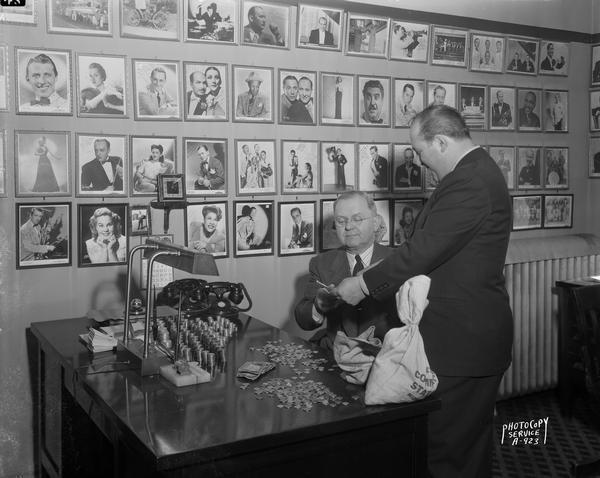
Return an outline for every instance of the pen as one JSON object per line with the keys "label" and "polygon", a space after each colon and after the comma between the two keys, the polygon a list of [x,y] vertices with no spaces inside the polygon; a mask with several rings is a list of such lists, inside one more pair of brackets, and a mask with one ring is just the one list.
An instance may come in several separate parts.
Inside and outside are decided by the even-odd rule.
{"label": "pen", "polygon": [[316,284],[324,288],[329,289],[329,286],[328,286],[320,281],[319,280],[315,280]]}

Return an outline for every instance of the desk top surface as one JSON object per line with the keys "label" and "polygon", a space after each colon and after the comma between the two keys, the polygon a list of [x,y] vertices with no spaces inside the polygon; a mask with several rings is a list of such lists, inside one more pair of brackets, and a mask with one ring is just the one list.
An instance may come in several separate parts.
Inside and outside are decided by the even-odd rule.
{"label": "desk top surface", "polygon": [[[144,377],[124,364],[118,364],[115,352],[105,352],[92,355],[78,339],[78,334],[85,332],[91,320],[84,318],[32,323],[31,329],[45,351],[55,355],[66,369],[65,380],[78,380],[105,417],[115,424],[127,439],[139,448],[144,449],[161,469],[212,460],[289,443],[304,441],[316,437],[425,414],[440,407],[437,399],[426,399],[415,403],[384,406],[364,406],[364,388],[349,384],[340,377],[339,369],[329,370],[334,362],[329,361],[324,371],[312,370],[301,379],[319,381],[349,404],[335,407],[316,404],[307,412],[293,408],[279,408],[275,397],[255,398],[254,387],[274,378],[291,378],[294,374],[289,366],[280,365],[242,390],[236,375],[237,368],[248,360],[268,360],[263,354],[251,347],[261,348],[269,341],[300,344],[320,351],[304,340],[292,336],[259,320],[240,314],[241,327],[227,348],[227,361],[224,372],[217,372],[213,382],[177,388],[159,375]],[[312,357],[332,358],[320,352]]]}

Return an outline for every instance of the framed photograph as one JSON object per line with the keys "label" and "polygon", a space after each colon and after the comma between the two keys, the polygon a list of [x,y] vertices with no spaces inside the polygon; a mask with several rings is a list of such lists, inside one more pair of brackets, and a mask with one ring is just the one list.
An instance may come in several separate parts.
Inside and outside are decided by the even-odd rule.
{"label": "framed photograph", "polygon": [[336,51],[341,51],[341,40],[343,37],[343,28],[344,10],[327,7],[320,7],[312,5],[299,4],[297,17],[297,48],[309,48]]}
{"label": "framed photograph", "polygon": [[543,122],[545,132],[568,132],[568,118],[569,114],[568,105],[568,91],[562,90],[543,90],[544,121]]}
{"label": "framed photograph", "polygon": [[5,6],[0,7],[0,23],[11,23],[29,25],[37,25],[37,0],[29,0],[31,1],[26,1],[24,6],[15,7]]}
{"label": "framed photograph", "polygon": [[517,189],[538,189],[542,188],[541,175],[541,163],[540,159],[541,147],[535,147],[519,146],[517,149],[518,164]]}
{"label": "framed photograph", "polygon": [[104,36],[112,36],[113,32],[113,20],[112,8],[113,2],[108,0],[98,0],[94,2],[83,2],[80,0],[48,0],[47,5],[47,27],[48,33],[65,33]]}
{"label": "framed photograph", "polygon": [[502,73],[504,64],[505,39],[501,36],[494,36],[481,33],[471,33],[470,66],[470,71],[477,71],[497,73]]}
{"label": "framed photograph", "polygon": [[184,37],[185,41],[206,42],[233,44],[237,43],[236,26],[238,23],[237,2],[234,0],[185,0],[185,4]]}
{"label": "framed photograph", "polygon": [[424,187],[425,191],[434,191],[437,187],[439,183],[439,180],[436,174],[430,168],[423,167],[422,169],[424,172]]}
{"label": "framed photograph", "polygon": [[356,124],[355,115],[356,108],[354,100],[356,96],[355,89],[355,76],[336,73],[321,73],[321,86],[320,105],[321,125],[328,125],[351,126]]}
{"label": "framed photograph", "polygon": [[573,194],[567,195],[544,195],[544,215],[543,228],[572,228],[573,224]]}
{"label": "framed photograph", "polygon": [[318,193],[319,189],[319,142],[284,140],[281,143],[281,194],[305,194]]}
{"label": "framed photograph", "polygon": [[151,208],[147,205],[131,205],[129,208],[129,236],[140,236],[149,235],[151,232]]}
{"label": "framed photograph", "polygon": [[506,182],[507,186],[509,190],[515,189],[515,172],[516,168],[515,147],[513,146],[489,146],[489,153],[500,169]]}
{"label": "framed photograph", "polygon": [[129,182],[129,165],[127,159],[126,137],[121,135],[99,135],[76,133],[76,197],[102,197],[127,196],[127,186]]}
{"label": "framed photograph", "polygon": [[592,74],[591,83],[592,87],[600,86],[600,44],[592,45],[592,70],[591,68]]}
{"label": "framed photograph", "polygon": [[377,210],[377,218],[378,220],[375,232],[375,242],[385,246],[391,246],[392,228],[391,209],[390,207],[391,199],[376,199],[374,200]]}
{"label": "framed photograph", "polygon": [[236,161],[236,187],[238,195],[250,195],[273,194],[276,192],[276,172],[275,167],[277,163],[274,140],[235,139]]}
{"label": "framed photograph", "polygon": [[440,105],[444,104],[451,107],[456,108],[457,90],[457,83],[445,83],[434,81],[427,81],[427,106],[434,104],[436,105]]}
{"label": "framed photograph", "polygon": [[213,139],[183,138],[183,144],[184,160],[183,169],[185,180],[185,187],[187,196],[218,196],[227,194],[227,164],[228,162],[227,139]]}
{"label": "framed photograph", "polygon": [[70,132],[22,131],[16,130],[15,135],[15,196],[19,197],[66,196],[71,196],[70,139]]}
{"label": "framed photograph", "polygon": [[72,115],[72,104],[71,65],[70,52],[66,50],[25,49],[21,48],[15,48],[16,58],[15,62],[17,66],[16,81],[16,93],[15,97],[17,114],[54,115]]}
{"label": "framed photograph", "polygon": [[516,91],[514,87],[493,86],[489,86],[489,102],[492,103],[491,108],[489,129],[495,131],[513,131],[515,128],[515,109]]}
{"label": "framed photograph", "polygon": [[77,108],[78,116],[87,117],[127,118],[128,93],[126,89],[127,79],[125,60],[125,56],[116,56],[88,54],[77,54],[77,68],[76,72],[77,84]]}
{"label": "framed photograph", "polygon": [[519,131],[541,131],[541,117],[542,89],[523,88],[518,88],[517,91],[518,117],[518,127]]}
{"label": "framed photograph", "polygon": [[589,177],[600,177],[600,137],[590,137],[589,156]]}
{"label": "framed photograph", "polygon": [[228,236],[228,202],[220,202],[212,203],[206,202],[198,204],[188,204],[185,210],[185,228],[186,246],[192,248],[201,252],[211,254],[216,258],[229,257]]}
{"label": "framed photograph", "polygon": [[513,220],[512,230],[515,231],[519,230],[538,229],[542,227],[542,195],[536,195],[534,196],[512,196]]}
{"label": "framed photograph", "polygon": [[266,255],[274,255],[274,247],[273,243],[274,237],[274,201],[252,201],[246,202],[238,201],[234,201],[234,211],[235,215],[234,220],[235,239],[234,244],[234,257],[242,257]]}
{"label": "framed photograph", "polygon": [[253,1],[243,0],[242,5],[241,25],[242,31],[242,44],[256,46],[261,46],[275,48],[289,48],[290,44],[289,38],[290,22],[290,6],[284,5]]}
{"label": "framed photograph", "polygon": [[321,142],[321,180],[322,184],[321,189],[321,193],[338,193],[349,190],[355,189],[356,185],[355,174],[356,165],[355,152],[355,144],[350,142],[337,142],[333,143],[327,142]]}
{"label": "framed photograph", "polygon": [[390,173],[390,162],[387,158],[391,158],[389,144],[385,143],[360,143],[358,146],[358,189],[367,192],[388,192],[390,189],[390,183],[389,179]]}
{"label": "framed photograph", "polygon": [[425,99],[425,80],[402,79],[394,78],[394,127],[399,128],[406,128],[410,127],[416,115],[424,109]]}
{"label": "framed photograph", "polygon": [[71,254],[71,203],[50,203],[44,202],[42,203],[16,203],[16,210],[16,269],[23,269],[43,267],[70,266],[72,261]]}
{"label": "framed photograph", "polygon": [[179,72],[179,62],[156,60],[144,60],[132,59],[135,112],[135,120],[181,120],[181,110]]}
{"label": "framed photograph", "polygon": [[6,182],[7,173],[6,164],[7,151],[6,134],[6,130],[0,130],[0,197],[7,197]]}
{"label": "framed photograph", "polygon": [[141,38],[160,40],[174,40],[178,41],[180,37],[181,13],[182,2],[179,0],[120,0],[120,28],[122,37]]}
{"label": "framed photograph", "polygon": [[591,90],[590,93],[590,131],[600,131],[600,90]]}
{"label": "framed photograph", "polygon": [[227,121],[229,117],[228,93],[229,89],[227,69],[227,65],[223,64],[203,63],[183,62],[183,72],[185,96],[185,120],[192,121]]}
{"label": "framed photograph", "polygon": [[176,137],[140,136],[130,136],[130,142],[131,153],[129,157],[131,165],[131,179],[132,183],[131,192],[131,196],[151,196],[155,197],[158,189],[158,182],[157,178],[159,174],[176,174]]}
{"label": "framed photograph", "polygon": [[327,250],[334,249],[341,247],[342,245],[337,233],[334,214],[334,208],[335,199],[322,199],[320,205],[320,251],[322,252]]}
{"label": "framed photograph", "polygon": [[0,111],[8,111],[9,80],[9,72],[8,45],[0,45]]}
{"label": "framed photograph", "polygon": [[273,110],[274,90],[273,92],[273,69],[266,67],[248,67],[232,65],[233,79],[233,96],[236,102],[234,120],[240,122],[260,122],[271,123],[274,121]]}
{"label": "framed photograph", "polygon": [[570,43],[541,40],[539,74],[543,75],[566,76],[568,75],[568,71],[570,59]]}
{"label": "framed photograph", "polygon": [[279,202],[279,222],[279,243],[278,256],[310,254],[314,254],[316,250],[315,242],[314,229],[316,222],[316,201],[308,202]]}
{"label": "framed photograph", "polygon": [[394,214],[393,227],[393,246],[399,246],[405,242],[411,237],[413,232],[415,219],[422,209],[424,205],[424,199],[395,199],[393,207]]}
{"label": "framed photograph", "polygon": [[309,71],[289,70],[279,69],[279,122],[283,124],[291,124],[316,125],[317,115],[317,105],[316,101],[317,95],[317,73]]}
{"label": "framed photograph", "polygon": [[459,110],[467,125],[470,130],[484,130],[486,126],[486,122],[488,106],[488,101],[486,97],[487,88],[483,85],[470,85],[460,84],[459,89],[460,106]]}
{"label": "framed photograph", "polygon": [[467,62],[466,56],[467,46],[467,39],[468,31],[466,30],[436,26],[432,26],[431,59],[431,64],[436,65],[453,66],[466,68]]}
{"label": "framed photograph", "polygon": [[544,147],[544,187],[548,189],[565,189],[569,187],[569,149],[566,147]]}
{"label": "framed photograph", "polygon": [[428,56],[429,24],[415,23],[407,22],[400,20],[391,20],[390,59],[395,60],[418,62],[427,62]]}
{"label": "framed photograph", "polygon": [[394,179],[393,188],[393,192],[416,191],[422,191],[423,187],[423,169],[421,165],[415,163],[415,159],[417,154],[410,144],[393,144],[393,175]]}
{"label": "framed photograph", "polygon": [[388,47],[390,19],[386,18],[360,15],[359,14],[349,13],[347,16],[348,22],[346,34],[346,54],[373,57],[386,58],[388,54]]}
{"label": "framed photograph", "polygon": [[533,75],[537,74],[538,63],[539,41],[535,39],[515,38],[508,38],[507,42],[505,60],[506,65],[505,72],[518,74]]}
{"label": "framed photograph", "polygon": [[78,204],[78,267],[117,265],[123,265],[127,263],[128,249],[128,238],[126,234],[126,222],[129,218],[127,211],[128,205],[124,203],[120,204],[114,203],[102,203],[98,204]]}
{"label": "framed photograph", "polygon": [[158,182],[158,202],[180,201],[184,201],[186,197],[185,194],[185,189],[183,177],[183,174],[159,174],[157,178]]}
{"label": "framed photograph", "polygon": [[359,116],[359,126],[386,127],[390,127],[390,98],[392,93],[389,77],[358,76],[358,94]]}

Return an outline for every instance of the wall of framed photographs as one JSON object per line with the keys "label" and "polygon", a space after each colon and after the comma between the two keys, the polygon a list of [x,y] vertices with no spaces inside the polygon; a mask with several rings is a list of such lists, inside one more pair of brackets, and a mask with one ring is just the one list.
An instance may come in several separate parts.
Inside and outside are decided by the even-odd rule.
{"label": "wall of framed photographs", "polygon": [[[215,253],[222,280],[244,282],[254,301],[253,315],[299,334],[292,317],[293,304],[300,297],[311,254],[337,245],[331,222],[333,200],[343,189],[356,188],[373,193],[384,222],[378,238],[383,244],[401,245],[414,218],[435,186],[435,178],[413,165],[414,152],[409,145],[408,126],[415,113],[431,101],[444,101],[461,109],[477,143],[488,149],[503,170],[514,199],[515,237],[540,237],[578,232],[598,232],[589,198],[600,199],[600,169],[593,169],[595,154],[600,154],[600,134],[594,133],[592,108],[600,85],[592,85],[590,58],[600,50],[586,43],[587,34],[517,25],[493,29],[493,23],[468,18],[469,12],[458,7],[453,17],[388,8],[332,0],[315,5],[299,2],[216,1],[217,11],[207,8],[213,2],[148,0],[145,10],[134,0],[102,1],[94,13],[62,8],[69,2],[37,1],[33,11],[11,13],[2,39],[0,89],[1,215],[0,294],[9,299],[3,317],[19,317],[12,342],[21,344],[25,322],[75,316],[118,301],[124,288],[124,253],[150,234],[163,234],[163,212],[147,207],[156,196],[155,173],[182,174],[189,208],[171,212],[169,232],[175,241]],[[44,247],[25,255],[23,243],[38,215],[45,229]],[[37,67],[41,76],[49,63],[28,62],[41,54],[51,59],[57,71],[38,87],[32,78]],[[258,35],[248,15],[253,7],[267,16],[268,31]],[[16,463],[29,463],[27,446],[14,454]],[[111,247],[97,248],[104,229]]]}

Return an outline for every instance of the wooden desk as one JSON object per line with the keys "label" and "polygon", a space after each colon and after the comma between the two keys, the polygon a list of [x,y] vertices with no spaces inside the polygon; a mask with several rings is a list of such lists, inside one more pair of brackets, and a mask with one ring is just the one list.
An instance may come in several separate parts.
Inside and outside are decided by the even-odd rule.
{"label": "wooden desk", "polygon": [[558,320],[559,324],[558,349],[558,387],[559,403],[562,414],[568,417],[572,416],[573,400],[584,388],[584,373],[580,358],[575,315],[576,311],[572,294],[572,290],[579,287],[599,284],[599,282],[586,278],[555,282],[558,298]]}
{"label": "wooden desk", "polygon": [[[239,476],[293,477],[300,476],[397,476],[426,477],[427,414],[440,406],[439,400],[429,399],[410,404],[369,407],[364,406],[362,388],[345,383],[336,372],[311,371],[307,378],[321,381],[334,392],[345,397],[350,404],[334,408],[316,404],[310,412],[277,407],[273,398],[255,399],[252,385],[242,391],[235,376],[236,369],[247,360],[265,360],[264,356],[248,347],[260,347],[270,340],[281,340],[285,343],[307,343],[251,317],[241,315],[241,327],[236,338],[227,347],[227,368],[210,383],[177,388],[159,376],[142,377],[125,364],[116,363],[116,354],[109,352],[91,355],[76,336],[86,331],[89,320],[84,318],[34,323],[30,327],[37,346],[38,396],[37,424],[39,476],[158,477]],[[258,381],[292,375],[290,367],[280,366]],[[355,394],[361,394],[361,400],[351,399]]]}

